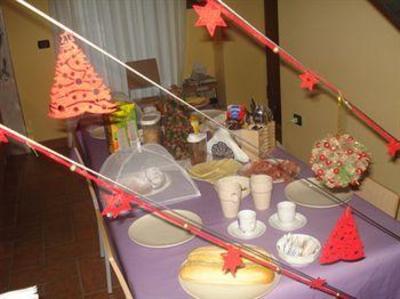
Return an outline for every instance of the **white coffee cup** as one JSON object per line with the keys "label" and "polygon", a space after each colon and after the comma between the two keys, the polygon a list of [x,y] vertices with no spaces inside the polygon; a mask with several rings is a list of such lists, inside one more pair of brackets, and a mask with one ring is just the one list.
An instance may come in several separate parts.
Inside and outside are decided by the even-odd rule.
{"label": "white coffee cup", "polygon": [[250,234],[254,232],[256,228],[256,212],[252,210],[241,210],[238,214],[238,220],[239,228],[243,234]]}
{"label": "white coffee cup", "polygon": [[295,218],[296,212],[296,205],[294,202],[288,201],[282,201],[277,204],[277,212],[279,220],[282,224],[289,224],[293,222]]}
{"label": "white coffee cup", "polygon": [[239,209],[241,199],[241,195],[242,191],[240,183],[230,183],[228,184],[223,184],[218,187],[217,191],[220,201],[224,216],[227,218],[233,218],[237,216]]}

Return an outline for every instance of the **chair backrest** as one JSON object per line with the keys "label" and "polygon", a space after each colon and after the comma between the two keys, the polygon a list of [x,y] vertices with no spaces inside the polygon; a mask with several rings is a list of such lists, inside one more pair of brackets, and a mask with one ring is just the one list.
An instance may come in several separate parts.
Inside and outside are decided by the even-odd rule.
{"label": "chair backrest", "polygon": [[[157,62],[155,58],[142,60],[134,61],[130,61],[126,63],[129,66],[141,73],[155,82],[160,84],[160,77]],[[127,70],[127,81],[129,90],[136,89],[140,89],[154,86],[152,84],[144,80],[135,74]]]}
{"label": "chair backrest", "polygon": [[396,218],[397,213],[399,205],[400,198],[399,194],[397,194],[371,179],[369,178],[365,178],[362,183],[359,190],[355,192],[359,196],[393,217]]}

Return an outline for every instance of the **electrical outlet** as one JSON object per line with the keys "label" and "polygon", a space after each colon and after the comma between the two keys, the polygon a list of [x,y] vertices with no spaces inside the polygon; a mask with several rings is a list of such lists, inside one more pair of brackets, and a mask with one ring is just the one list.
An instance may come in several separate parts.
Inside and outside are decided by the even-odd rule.
{"label": "electrical outlet", "polygon": [[37,42],[38,46],[39,49],[43,49],[50,48],[50,41],[48,40],[41,40]]}
{"label": "electrical outlet", "polygon": [[293,116],[291,120],[292,122],[293,123],[299,126],[302,126],[302,116],[298,114],[294,113],[296,114],[293,114]]}

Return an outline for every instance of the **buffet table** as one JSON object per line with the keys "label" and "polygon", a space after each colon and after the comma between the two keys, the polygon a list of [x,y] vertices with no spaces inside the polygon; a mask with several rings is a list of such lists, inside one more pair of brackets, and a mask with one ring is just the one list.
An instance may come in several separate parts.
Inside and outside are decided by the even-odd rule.
{"label": "buffet table", "polygon": [[[365,250],[366,259],[356,262],[340,262],[330,265],[319,265],[318,261],[299,269],[309,275],[326,279],[329,284],[357,298],[400,298],[399,278],[395,275],[400,267],[400,243],[358,217],[354,215]],[[109,229],[127,279],[137,299],[153,299],[166,298],[170,299],[189,298],[179,284],[178,279],[179,268],[189,252],[196,247],[207,245],[205,241],[197,238],[178,246],[162,249],[153,249],[140,246],[131,241],[128,236],[128,228],[143,212],[137,211],[135,216],[109,221]],[[227,226],[234,220],[224,218],[216,192],[211,184],[195,181],[203,196],[169,206],[171,208],[178,208],[192,211],[201,217],[204,225],[230,238],[226,231]],[[307,225],[295,232],[313,235],[323,244],[343,211],[343,207],[337,207],[324,209],[310,208],[298,206],[298,212],[306,216],[308,221]],[[267,224],[267,230],[261,237],[245,242],[262,247],[275,256],[279,256],[275,247],[277,241],[285,233],[268,226],[268,219],[276,210],[276,204],[285,199],[284,190],[286,183],[274,184],[271,206],[267,211],[257,212],[257,219]],[[277,287],[265,297],[274,299],[301,298],[329,298],[328,295],[286,278],[282,277]],[[98,171],[108,155],[106,141],[93,138],[83,129],[79,136],[90,167]],[[354,194],[350,204],[393,232],[400,234],[400,223],[396,221]],[[297,161],[301,167],[301,177],[307,177],[312,176],[311,171],[304,163]],[[275,158],[295,159],[281,149],[277,149],[274,153]],[[241,204],[241,209],[255,209],[249,195]]]}

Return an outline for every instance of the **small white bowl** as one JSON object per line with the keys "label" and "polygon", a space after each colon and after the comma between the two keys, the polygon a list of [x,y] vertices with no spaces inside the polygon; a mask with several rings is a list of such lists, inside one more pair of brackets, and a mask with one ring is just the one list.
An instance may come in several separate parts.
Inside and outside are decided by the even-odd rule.
{"label": "small white bowl", "polygon": [[234,176],[227,176],[220,179],[216,182],[214,186],[217,192],[218,192],[219,185],[224,184],[228,184],[239,183],[241,187],[242,191],[241,199],[242,199],[250,194],[250,180],[248,177],[236,175],[232,175]]}
{"label": "small white bowl", "polygon": [[293,237],[295,237],[301,242],[307,241],[312,243],[306,243],[315,247],[312,253],[305,256],[296,256],[290,255],[284,252],[283,247],[288,234],[279,239],[276,245],[277,250],[280,258],[281,258],[288,263],[293,266],[297,266],[301,267],[310,264],[316,260],[320,252],[321,248],[321,243],[315,238],[309,235],[303,234],[290,234]]}

